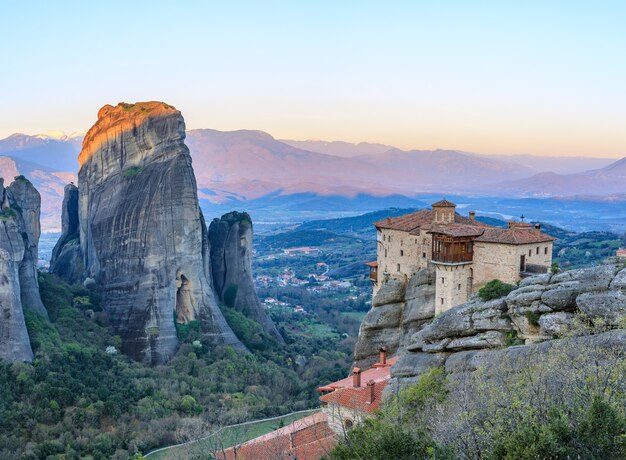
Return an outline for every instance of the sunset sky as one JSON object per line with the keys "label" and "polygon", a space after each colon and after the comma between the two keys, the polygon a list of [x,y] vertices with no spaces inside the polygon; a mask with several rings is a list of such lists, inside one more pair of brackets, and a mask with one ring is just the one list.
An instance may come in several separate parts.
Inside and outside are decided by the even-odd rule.
{"label": "sunset sky", "polygon": [[66,2],[0,0],[0,138],[15,132],[32,134],[49,130],[78,131],[91,126],[101,105],[123,101],[162,100],[181,109],[189,128],[262,129],[279,138],[382,142],[407,149],[449,148],[486,153],[522,153],[626,157],[626,2],[616,1],[385,1],[249,1],[138,1]]}

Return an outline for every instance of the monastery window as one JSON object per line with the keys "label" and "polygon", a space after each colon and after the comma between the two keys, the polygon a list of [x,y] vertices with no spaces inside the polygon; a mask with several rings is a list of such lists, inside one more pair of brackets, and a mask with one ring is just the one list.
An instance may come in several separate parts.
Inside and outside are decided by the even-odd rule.
{"label": "monastery window", "polygon": [[391,235],[388,235],[388,241],[391,242]]}
{"label": "monastery window", "polygon": [[426,254],[424,251],[422,254],[422,258],[426,258]]}
{"label": "monastery window", "polygon": [[529,249],[529,251],[528,256],[531,257],[532,255],[532,249]]}
{"label": "monastery window", "polygon": [[386,247],[384,251],[384,255],[386,258],[388,253]]}
{"label": "monastery window", "polygon": [[537,247],[536,250],[536,255],[539,255],[539,249],[541,248]]}
{"label": "monastery window", "polygon": [[353,423],[352,420],[348,419],[347,418],[344,422],[344,425],[347,430],[351,429],[353,427]]}
{"label": "monastery window", "polygon": [[400,256],[404,256],[404,251],[402,250],[400,250]]}
{"label": "monastery window", "polygon": [[461,288],[461,284],[458,284],[458,289],[460,292]]}
{"label": "monastery window", "polygon": [[423,240],[423,244],[427,244],[427,240],[425,237]]}
{"label": "monastery window", "polygon": [[400,264],[397,264],[397,271],[400,272],[401,270],[401,268]]}
{"label": "monastery window", "polygon": [[544,255],[547,255],[548,253],[548,247],[545,247],[544,250]]}
{"label": "monastery window", "polygon": [[403,246],[403,240],[401,240],[400,243],[401,246]]}
{"label": "monastery window", "polygon": [[441,279],[441,283],[444,284],[445,283],[445,279],[443,276]]}
{"label": "monastery window", "polygon": [[441,305],[445,304],[444,303],[444,298],[441,298],[440,301]]}

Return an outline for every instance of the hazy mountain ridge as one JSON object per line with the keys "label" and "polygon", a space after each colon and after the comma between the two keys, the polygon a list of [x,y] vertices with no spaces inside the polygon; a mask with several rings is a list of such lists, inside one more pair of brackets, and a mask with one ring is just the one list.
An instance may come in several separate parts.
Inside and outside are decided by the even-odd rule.
{"label": "hazy mountain ridge", "polygon": [[579,194],[590,195],[601,195],[622,194],[626,193],[626,156],[602,168],[596,169],[575,174],[559,174],[551,172],[540,173],[527,178],[514,181],[501,182],[495,185],[498,189],[508,193],[530,196],[571,196]]}
{"label": "hazy mountain ridge", "polygon": [[[205,209],[212,211],[223,206],[241,205],[248,209],[261,208],[346,210],[353,206],[363,210],[422,205],[415,197],[421,193],[436,193],[522,197],[572,197],[583,196],[592,201],[600,200],[621,201],[626,194],[626,158],[606,165],[607,159],[577,158],[575,165],[568,157],[548,157],[544,159],[527,155],[501,156],[485,155],[453,150],[421,150],[405,151],[383,144],[313,141],[281,141],[262,131],[244,130],[225,132],[209,129],[187,131],[187,140],[193,159],[200,199]],[[42,195],[42,226],[47,231],[59,231],[63,185],[76,179],[77,158],[82,140],[81,133],[68,136],[63,133],[51,132],[38,135],[15,134],[0,141],[0,176],[11,178],[22,173],[31,179]],[[563,173],[585,165],[603,165],[602,167],[574,173]],[[370,199],[371,206],[364,205]]]}

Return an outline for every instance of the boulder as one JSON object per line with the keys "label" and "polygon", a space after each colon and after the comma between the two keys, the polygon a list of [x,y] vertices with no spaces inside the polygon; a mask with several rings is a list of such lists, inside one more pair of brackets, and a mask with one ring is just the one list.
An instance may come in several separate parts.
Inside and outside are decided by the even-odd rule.
{"label": "boulder", "polygon": [[280,343],[284,343],[284,340],[261,304],[255,290],[252,273],[252,253],[253,227],[251,218],[248,214],[234,211],[224,215],[219,219],[214,219],[210,224],[208,234],[210,246],[210,253],[211,269],[215,290],[220,301],[229,307],[241,312],[246,316],[258,322],[263,328],[265,332]]}
{"label": "boulder", "polygon": [[[85,276],[94,279],[102,293],[102,304],[108,316],[113,332],[122,337],[122,351],[136,360],[154,365],[168,361],[176,351],[178,346],[175,323],[199,322],[205,337],[213,345],[231,345],[241,350],[245,349],[226,322],[217,304],[210,268],[210,248],[207,229],[198,202],[196,182],[189,150],[185,144],[185,125],[181,112],[160,101],[102,107],[98,114],[98,120],[86,134],[79,157],[78,190],[79,238]],[[59,254],[63,253],[65,244],[58,248]]]}
{"label": "boulder", "polygon": [[469,337],[463,337],[452,340],[447,344],[446,349],[451,350],[483,349],[490,348],[495,348],[504,346],[506,342],[506,337],[502,332],[494,331],[489,331]]}
{"label": "boulder", "polygon": [[549,336],[561,336],[571,330],[574,324],[576,315],[568,312],[555,312],[541,315],[538,321],[542,335]]}
{"label": "boulder", "polygon": [[3,179],[0,178],[0,200],[2,207],[0,214],[0,359],[7,362],[24,361],[32,361],[33,355],[25,321],[24,308],[28,308],[47,320],[48,316],[40,297],[36,264],[38,259],[38,244],[40,233],[39,221],[40,209],[40,195],[29,181],[22,176],[18,176],[10,186],[5,189]]}
{"label": "boulder", "polygon": [[50,263],[50,271],[64,280],[69,284],[77,284],[82,282],[84,278],[84,267],[80,241],[78,206],[79,190],[74,184],[67,184],[64,190],[64,195],[62,207],[62,233],[52,252]]}
{"label": "boulder", "polygon": [[576,300],[578,307],[593,320],[601,320],[608,325],[623,326],[626,320],[626,292],[619,290],[597,293],[585,293],[580,295]]}
{"label": "boulder", "polygon": [[372,304],[375,307],[388,304],[401,302],[404,300],[405,290],[405,283],[401,280],[392,278],[385,282],[381,287],[373,299]]}
{"label": "boulder", "polygon": [[612,281],[610,285],[610,289],[612,290],[616,290],[620,289],[622,290],[626,290],[626,268],[625,268],[620,271],[617,274]]}

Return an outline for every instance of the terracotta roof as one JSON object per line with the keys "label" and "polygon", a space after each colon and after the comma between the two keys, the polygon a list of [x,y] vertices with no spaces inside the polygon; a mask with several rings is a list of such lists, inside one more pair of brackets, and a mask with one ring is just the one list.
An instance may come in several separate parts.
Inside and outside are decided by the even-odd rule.
{"label": "terracotta roof", "polygon": [[475,241],[482,242],[508,244],[528,244],[554,241],[556,238],[540,232],[537,232],[530,227],[526,228],[527,227],[520,228],[517,226],[510,229],[495,227],[486,228],[481,236],[477,237]]}
{"label": "terracotta roof", "polygon": [[[361,387],[353,387],[353,375],[338,381],[319,388],[320,391],[331,391],[319,397],[322,402],[338,404],[348,408],[367,412],[371,412],[379,408],[382,396],[382,392],[389,380],[391,367],[397,361],[397,357],[388,358],[385,365],[376,364],[371,368],[361,372]],[[369,402],[371,389],[366,384],[373,380],[375,387],[375,395],[373,404]]]}
{"label": "terracotta roof", "polygon": [[378,267],[378,262],[374,261],[375,262],[368,262],[364,265],[366,265],[370,267]]}
{"label": "terracotta roof", "polygon": [[472,225],[466,224],[462,224],[452,223],[454,224],[438,225],[433,225],[428,233],[436,233],[454,237],[473,237],[482,235],[485,230],[485,226]]}
{"label": "terracotta roof", "polygon": [[432,211],[425,209],[416,212],[396,217],[383,219],[374,223],[374,227],[404,231],[410,231],[419,227],[430,224],[432,220]]}
{"label": "terracotta roof", "polygon": [[374,400],[370,403],[371,392],[371,388],[365,383],[358,387],[341,388],[321,396],[320,400],[327,403],[336,404],[349,409],[364,412],[373,412],[379,408],[382,398],[382,393],[388,382],[389,378],[379,382],[374,382]]}
{"label": "terracotta roof", "polygon": [[435,207],[456,207],[456,204],[444,199],[431,204],[433,205],[430,206]]}
{"label": "terracotta roof", "polygon": [[[374,226],[378,228],[395,230],[408,232],[412,233],[418,230],[428,230],[431,228],[433,219],[432,210],[426,209],[396,217],[383,219],[375,222]],[[455,212],[455,223],[470,225],[481,227],[489,227],[489,225],[482,222],[465,217]]]}
{"label": "terracotta roof", "polygon": [[296,458],[300,460],[317,460],[328,453],[337,442],[336,435],[329,426],[326,414],[320,411],[290,424],[284,427],[222,451],[213,452],[217,459],[224,460],[258,460],[291,459]]}

